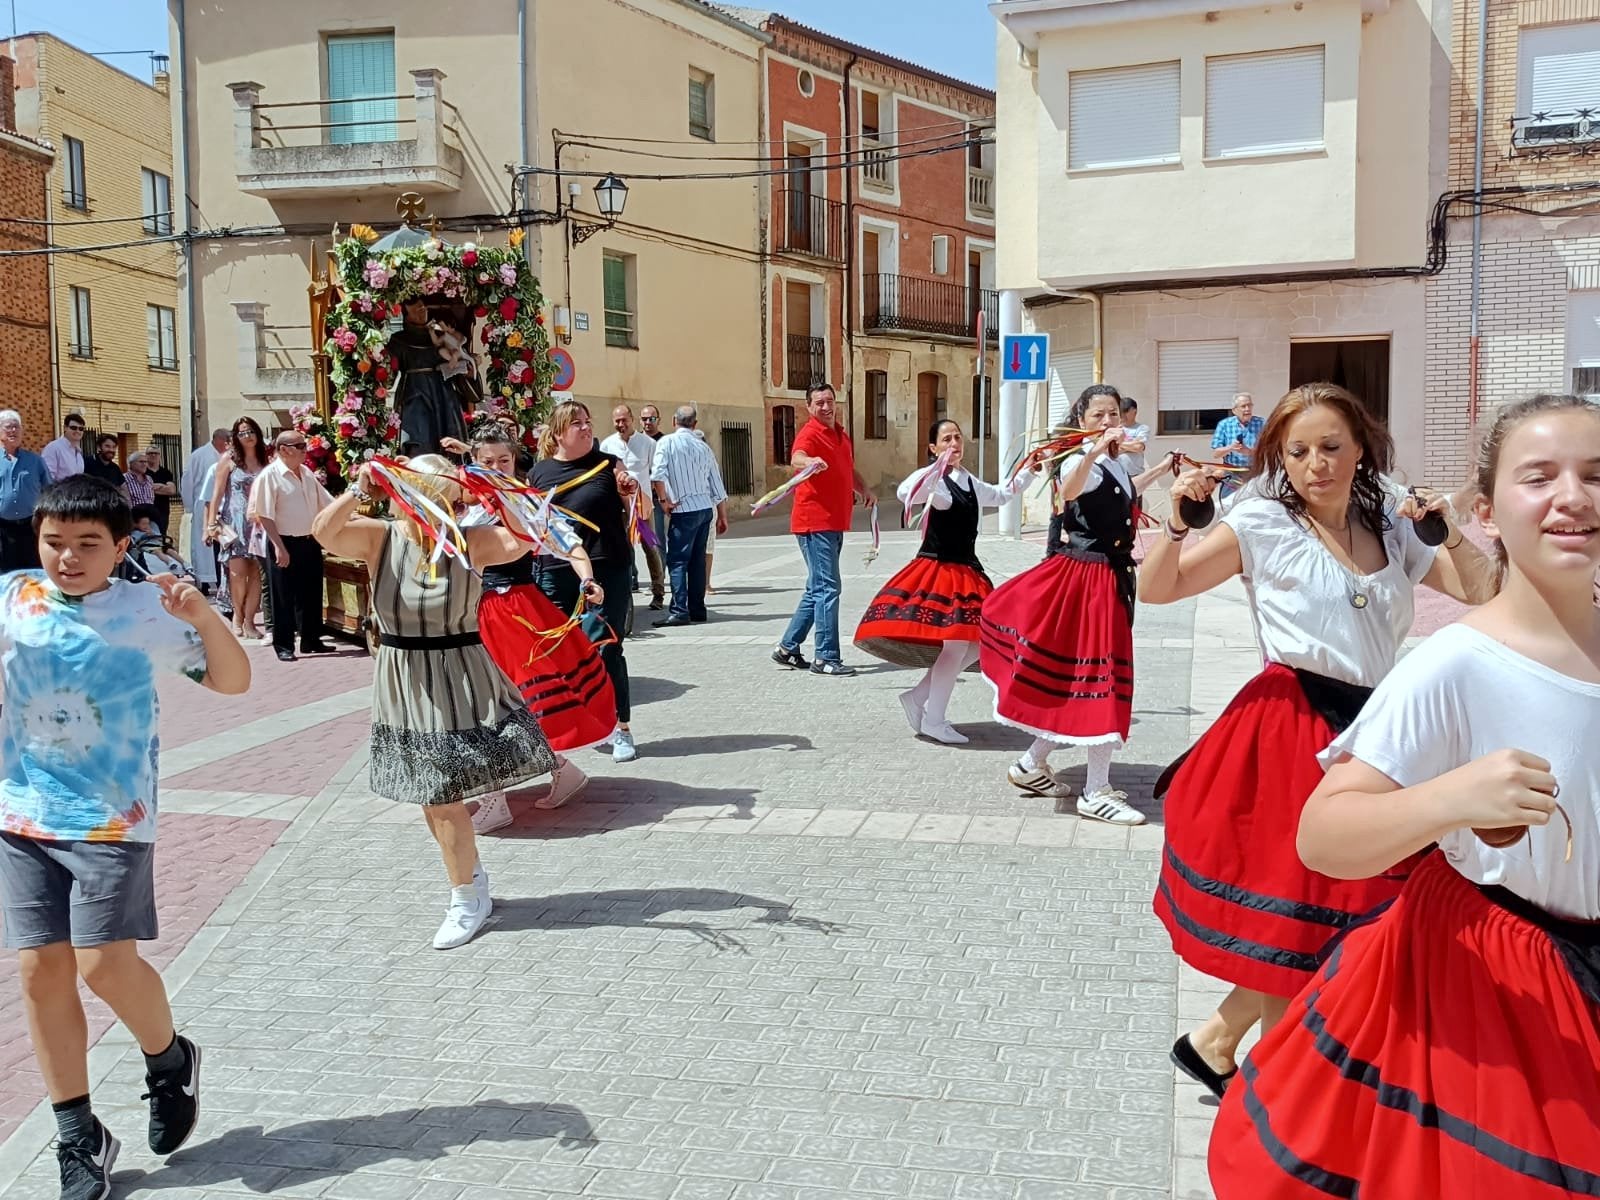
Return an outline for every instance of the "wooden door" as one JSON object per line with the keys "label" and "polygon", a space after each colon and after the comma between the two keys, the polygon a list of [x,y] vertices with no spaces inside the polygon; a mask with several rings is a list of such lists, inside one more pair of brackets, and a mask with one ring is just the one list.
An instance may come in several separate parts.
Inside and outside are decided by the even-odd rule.
{"label": "wooden door", "polygon": [[880,280],[880,233],[871,229],[864,229],[862,236],[862,267],[864,319],[864,327],[871,328],[876,325],[881,309],[880,299],[882,290]]}

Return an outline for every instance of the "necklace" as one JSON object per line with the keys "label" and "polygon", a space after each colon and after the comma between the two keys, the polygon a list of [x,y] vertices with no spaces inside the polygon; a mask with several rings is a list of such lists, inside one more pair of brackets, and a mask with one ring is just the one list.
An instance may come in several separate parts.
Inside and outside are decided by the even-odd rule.
{"label": "necklace", "polygon": [[[1344,566],[1335,555],[1335,562],[1350,576],[1351,584],[1348,601],[1351,607],[1359,611],[1367,608],[1370,601],[1368,593],[1359,586],[1358,578],[1353,570]],[[1347,521],[1344,531],[1348,536],[1349,542],[1347,550],[1349,561],[1354,565],[1354,535],[1353,526]],[[1330,541],[1326,529],[1319,520],[1312,518],[1320,539],[1326,543]],[[1333,542],[1335,547],[1341,546],[1339,542]]]}

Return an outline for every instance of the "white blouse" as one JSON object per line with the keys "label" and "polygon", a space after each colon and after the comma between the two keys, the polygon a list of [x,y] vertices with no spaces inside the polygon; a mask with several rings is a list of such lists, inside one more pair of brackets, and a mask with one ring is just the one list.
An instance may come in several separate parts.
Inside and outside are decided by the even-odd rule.
{"label": "white blouse", "polygon": [[1382,537],[1387,564],[1374,574],[1356,575],[1337,560],[1312,529],[1296,521],[1279,501],[1254,494],[1235,502],[1223,519],[1239,539],[1243,576],[1259,646],[1265,659],[1360,686],[1373,687],[1390,671],[1414,618],[1414,589],[1432,566],[1436,550],[1418,539],[1414,522],[1388,511],[1391,528]]}
{"label": "white blouse", "polygon": [[1038,470],[1023,471],[1007,485],[992,485],[972,475],[963,468],[957,467],[935,481],[933,465],[919,469],[902,481],[897,490],[897,495],[903,504],[909,507],[930,500],[933,508],[943,510],[951,507],[953,499],[946,479],[953,479],[958,486],[973,491],[980,507],[1000,507],[1022,492],[1039,474]]}

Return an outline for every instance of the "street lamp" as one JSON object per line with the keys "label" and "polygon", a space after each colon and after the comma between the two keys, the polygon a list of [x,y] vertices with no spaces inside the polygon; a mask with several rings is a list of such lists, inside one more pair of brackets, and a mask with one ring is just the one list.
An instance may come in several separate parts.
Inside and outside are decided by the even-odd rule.
{"label": "street lamp", "polygon": [[604,224],[572,224],[572,241],[574,245],[579,245],[603,229],[610,228],[622,214],[626,203],[628,187],[624,181],[614,174],[608,173],[595,184],[594,190],[598,211],[604,219]]}

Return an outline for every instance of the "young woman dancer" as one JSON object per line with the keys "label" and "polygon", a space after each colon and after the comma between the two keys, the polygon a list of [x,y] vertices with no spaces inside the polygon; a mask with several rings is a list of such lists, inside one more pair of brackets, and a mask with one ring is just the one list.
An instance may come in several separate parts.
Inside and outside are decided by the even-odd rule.
{"label": "young woman dancer", "polygon": [[931,503],[917,556],[879,590],[860,621],[854,640],[859,649],[898,666],[927,668],[919,683],[898,695],[913,732],[946,744],[962,744],[970,740],[948,724],[947,707],[959,674],[978,661],[979,623],[983,602],[994,589],[975,552],[982,507],[1001,507],[1036,478],[1040,454],[1031,455],[1009,486],[989,485],[962,468],[964,437],[957,421],[937,419],[929,429],[928,449],[932,465],[919,469],[901,483],[896,493],[906,507]]}
{"label": "young woman dancer", "polygon": [[1600,560],[1600,408],[1570,396],[1542,396],[1502,409],[1480,454],[1477,515],[1509,563],[1500,595],[1408,654],[1324,755],[1329,771],[1305,806],[1298,830],[1299,851],[1311,867],[1334,877],[1359,880],[1426,853],[1387,912],[1346,934],[1285,1019],[1250,1056],[1220,1112],[1211,1141],[1211,1173],[1218,1200],[1322,1200],[1326,1197],[1534,1200],[1600,1195],[1600,756],[1600,617],[1592,584]]}
{"label": "young woman dancer", "polygon": [[1242,574],[1265,665],[1177,766],[1165,795],[1166,847],[1155,905],[1179,955],[1198,970],[1236,985],[1215,1014],[1172,1048],[1175,1065],[1220,1096],[1233,1075],[1239,1042],[1258,1020],[1269,1028],[1314,969],[1329,938],[1396,892],[1398,877],[1344,883],[1310,871],[1293,852],[1300,807],[1322,777],[1316,757],[1357,712],[1373,686],[1389,672],[1413,621],[1413,590],[1420,582],[1466,603],[1481,603],[1494,593],[1494,564],[1450,525],[1443,554],[1419,540],[1415,519],[1445,507],[1444,497],[1396,500],[1382,478],[1393,444],[1353,395],[1331,384],[1310,384],[1291,391],[1274,408],[1256,448],[1257,473],[1210,536],[1179,553],[1188,534],[1180,501],[1208,499],[1216,483],[1199,471],[1187,472],[1173,485],[1173,515],[1139,572],[1140,598],[1162,605],[1204,592]]}
{"label": "young woman dancer", "polygon": [[[588,777],[564,752],[606,743],[616,724],[615,698],[600,652],[577,624],[568,628],[570,614],[559,611],[534,582],[534,553],[531,549],[513,562],[483,568],[483,593],[478,605],[478,623],[485,647],[500,669],[518,688],[557,758],[549,791],[534,800],[537,808],[558,808],[586,787]],[[515,478],[518,447],[498,425],[491,424],[475,437],[470,450],[475,465]],[[605,599],[581,542],[568,528],[563,531],[569,542],[567,551],[585,603],[599,607]],[[473,827],[480,835],[505,827],[513,818],[503,790],[485,798],[473,814]]]}
{"label": "young woman dancer", "polygon": [[1087,387],[1069,411],[1068,425],[1099,434],[1093,443],[1061,464],[1057,496],[1062,510],[1052,518],[1045,561],[996,588],[982,607],[980,666],[996,693],[995,720],[1034,734],[1034,743],[1008,771],[1009,782],[1024,792],[1056,799],[1072,794],[1048,769],[1047,758],[1057,744],[1083,744],[1088,754],[1087,782],[1076,806],[1080,816],[1126,825],[1142,824],[1146,818],[1109,784],[1110,763],[1117,748],[1126,741],[1131,721],[1135,571],[1133,557],[1138,492],[1169,468],[1166,458],[1145,473],[1132,477],[1116,457],[1121,436],[1119,392],[1108,384]]}

